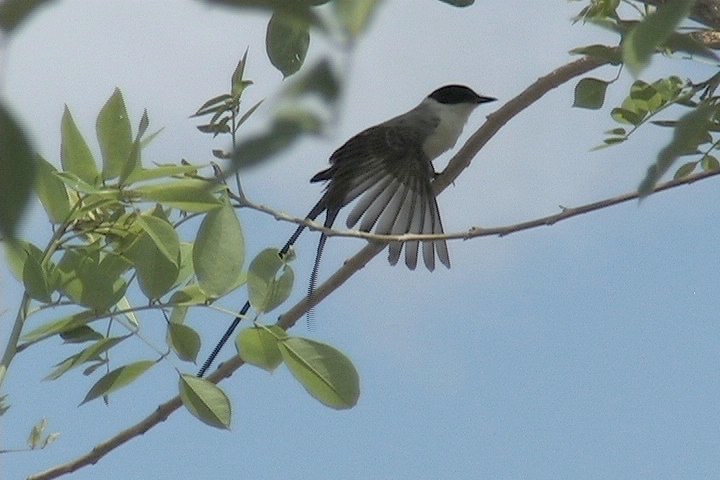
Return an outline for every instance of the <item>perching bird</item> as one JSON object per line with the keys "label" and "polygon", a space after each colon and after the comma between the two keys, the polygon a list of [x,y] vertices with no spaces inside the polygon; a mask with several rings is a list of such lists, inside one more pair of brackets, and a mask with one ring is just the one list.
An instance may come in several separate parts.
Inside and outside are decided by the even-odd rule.
{"label": "perching bird", "polygon": [[[330,228],[342,208],[357,199],[346,221],[347,228],[352,228],[360,221],[359,230],[391,235],[414,234],[443,234],[443,228],[432,184],[436,174],[431,162],[455,145],[471,113],[479,104],[491,102],[497,99],[479,95],[469,88],[461,85],[446,85],[434,91],[412,110],[365,130],[354,136],[332,154],[329,161],[331,166],[312,177],[311,182],[327,182],[323,196],[307,215],[307,219],[313,220],[326,211],[324,226]],[[442,240],[404,242],[406,265],[411,269],[416,268],[420,242],[424,264],[430,270],[435,269],[435,255],[449,269],[450,263],[446,242]],[[320,260],[328,236],[322,233],[319,242],[310,282],[308,299],[311,304]],[[239,321],[238,317],[203,366],[198,375],[203,375]],[[392,265],[398,262],[403,246],[402,242],[392,242],[389,246],[389,260]],[[295,242],[306,226],[300,225],[279,253],[283,256]],[[244,316],[250,306],[248,302],[239,313]]]}

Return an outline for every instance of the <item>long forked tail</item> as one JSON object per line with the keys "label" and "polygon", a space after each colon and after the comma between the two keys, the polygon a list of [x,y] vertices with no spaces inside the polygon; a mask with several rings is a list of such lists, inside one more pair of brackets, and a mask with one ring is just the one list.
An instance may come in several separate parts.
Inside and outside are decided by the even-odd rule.
{"label": "long forked tail", "polygon": [[[307,301],[309,307],[307,311],[306,318],[308,329],[312,330],[314,327],[314,308],[315,302],[314,295],[319,269],[319,267],[327,238],[326,233],[321,233],[312,270],[308,287]],[[324,226],[327,228],[331,228],[338,213],[338,210],[327,210]]]}
{"label": "long forked tail", "polygon": [[[248,300],[240,310],[238,314],[227,329],[197,373],[197,377],[202,378],[210,367],[219,353],[227,342],[242,319],[247,313],[250,307],[250,302]],[[298,226],[296,230],[288,240],[279,253],[282,256],[286,255],[289,250],[307,226],[303,224]],[[324,197],[319,200],[305,218],[313,221],[320,213],[325,210],[325,201]]]}

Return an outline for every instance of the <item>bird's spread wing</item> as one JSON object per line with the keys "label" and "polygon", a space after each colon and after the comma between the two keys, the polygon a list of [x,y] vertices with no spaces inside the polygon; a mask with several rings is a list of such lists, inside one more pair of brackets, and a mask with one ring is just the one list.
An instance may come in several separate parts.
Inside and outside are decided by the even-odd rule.
{"label": "bird's spread wing", "polygon": [[[347,219],[347,226],[352,229],[359,222],[359,229],[363,231],[374,231],[379,234],[443,234],[443,229],[437,203],[431,184],[434,172],[430,161],[421,149],[421,141],[413,130],[400,127],[390,129],[373,127],[354,137],[334,153],[330,160],[333,166],[313,177],[313,181],[329,180],[325,195],[328,210],[337,210],[357,199]],[[405,264],[413,270],[417,265],[418,252],[421,244],[424,264],[431,271],[435,266],[435,254],[444,265],[451,266],[445,240],[417,242],[413,241],[405,242]],[[389,247],[389,262],[395,264],[399,259],[403,246],[402,242],[392,242]]]}

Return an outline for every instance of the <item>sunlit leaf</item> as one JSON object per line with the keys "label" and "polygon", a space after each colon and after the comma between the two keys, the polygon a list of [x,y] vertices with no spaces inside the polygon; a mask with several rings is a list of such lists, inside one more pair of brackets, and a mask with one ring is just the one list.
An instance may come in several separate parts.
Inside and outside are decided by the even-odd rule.
{"label": "sunlit leaf", "polygon": [[179,386],[180,396],[183,404],[191,414],[203,422],[216,428],[228,429],[231,422],[231,406],[228,398],[222,390],[216,385],[204,379],[189,375],[181,375],[179,379]]}
{"label": "sunlit leaf", "polygon": [[107,395],[120,389],[130,384],[138,378],[149,369],[157,363],[154,361],[146,360],[132,363],[115,369],[105,375],[93,385],[81,403],[81,405],[99,397]]}
{"label": "sunlit leaf", "polygon": [[179,259],[180,245],[178,234],[173,227],[167,220],[151,215],[144,214],[136,217],[136,221],[150,238],[159,252],[169,261],[174,264],[177,264]]}
{"label": "sunlit leaf", "polygon": [[356,404],[360,394],[359,385],[359,377],[356,370],[349,359],[338,350],[328,345],[311,340],[297,337],[289,337],[278,344],[284,361],[293,375],[314,398],[325,405],[337,409],[344,409],[351,408]]}
{"label": "sunlit leaf", "polygon": [[42,261],[43,253],[38,247],[28,242],[16,240],[17,241],[2,241],[5,251],[5,257],[10,271],[17,281],[23,282],[24,265],[27,260],[28,256],[33,256],[38,263]]}
{"label": "sunlit leaf", "polygon": [[96,318],[96,314],[91,311],[83,311],[42,325],[23,335],[22,340],[28,343],[34,343],[60,333],[70,331],[88,323]]}
{"label": "sunlit leaf", "polygon": [[74,302],[100,312],[105,311],[116,303],[123,297],[128,285],[122,277],[102,265],[99,258],[86,249],[72,249],[65,252],[56,269],[59,275],[59,282],[58,289]]}
{"label": "sunlit leaf", "polygon": [[168,342],[170,346],[181,360],[185,361],[196,362],[201,345],[200,335],[195,330],[188,326],[180,323],[168,322]]}
{"label": "sunlit leaf", "polygon": [[66,220],[70,212],[70,204],[65,184],[58,177],[56,168],[48,162],[43,157],[37,157],[37,163],[38,169],[35,187],[37,195],[51,222],[57,224],[61,223]]}
{"label": "sunlit leaf", "polygon": [[189,212],[205,212],[220,207],[222,204],[214,193],[225,188],[224,186],[201,180],[193,179],[184,179],[162,184],[156,184],[137,187],[133,192],[139,196],[142,200],[155,202]]}
{"label": "sunlit leaf", "polygon": [[271,311],[284,302],[290,296],[294,279],[294,274],[291,268],[280,257],[277,249],[268,248],[262,251],[251,263],[248,270],[248,292],[249,300],[254,309],[260,312],[267,312]]}
{"label": "sunlit leaf", "polygon": [[85,140],[77,127],[68,107],[66,105],[61,122],[61,163],[64,171],[73,174],[86,183],[92,185],[98,184],[99,174],[92,154]]}
{"label": "sunlit leaf", "polygon": [[45,377],[45,380],[56,380],[69,371],[84,364],[85,363],[100,360],[99,356],[103,353],[106,352],[132,335],[126,335],[119,337],[113,337],[100,339],[93,344],[87,347],[80,352],[57,364],[55,369],[49,375]]}
{"label": "sunlit leaf", "polygon": [[119,176],[130,159],[130,153],[132,146],[132,136],[131,127],[122,93],[119,88],[115,88],[112,94],[100,111],[96,123],[96,132],[103,160],[103,178],[111,179]]}
{"label": "sunlit leaf", "polygon": [[278,339],[283,339],[287,338],[287,333],[281,328],[277,326],[269,327],[253,327],[242,330],[236,337],[235,342],[238,353],[242,360],[247,363],[272,372],[282,361],[282,357],[278,345]]}
{"label": "sunlit leaf", "polygon": [[179,275],[178,259],[172,260],[160,251],[147,232],[142,232],[125,251],[125,255],[132,261],[135,266],[139,285],[143,293],[151,300],[160,298],[174,286]]}
{"label": "sunlit leaf", "polygon": [[245,253],[244,240],[241,227],[234,209],[227,201],[222,207],[207,213],[200,226],[193,248],[193,267],[201,289],[210,297],[219,297],[230,291],[241,274]]}

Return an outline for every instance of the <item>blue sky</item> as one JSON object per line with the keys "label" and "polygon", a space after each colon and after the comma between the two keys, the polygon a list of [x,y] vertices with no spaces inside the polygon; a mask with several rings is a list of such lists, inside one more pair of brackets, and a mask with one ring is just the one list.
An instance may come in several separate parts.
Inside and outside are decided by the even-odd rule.
{"label": "blue sky", "polygon": [[[451,243],[452,269],[431,273],[388,266],[382,253],[316,309],[316,330],[297,325],[293,333],[333,344],[351,357],[361,376],[361,397],[355,409],[339,412],[318,405],[282,368],[272,375],[245,366],[222,385],[233,400],[233,426],[229,433],[211,429],[181,410],[161,425],[72,476],[76,479],[116,478],[399,479],[711,478],[720,476],[720,391],[717,307],[718,190],[713,179],[546,227],[503,237]],[[26,124],[41,152],[53,162],[59,159],[59,125],[64,103],[68,105],[82,131],[92,139],[96,113],[116,85],[122,89],[132,118],[137,119],[147,107],[153,127],[166,129],[144,153],[145,161],[209,161],[211,149],[227,146],[198,133],[190,116],[203,101],[227,89],[228,77],[245,48],[251,46],[247,74],[256,84],[248,93],[250,103],[281,89],[281,75],[270,67],[263,50],[265,16],[230,13],[195,1],[158,2],[66,0],[40,12],[3,48],[1,93]],[[440,84],[460,82],[505,102],[538,78],[573,58],[566,52],[580,45],[615,41],[607,32],[570,22],[580,3],[482,1],[467,9],[455,9],[434,0],[399,0],[385,4],[352,55],[341,121],[325,138],[303,140],[297,148],[243,177],[246,193],[254,200],[301,217],[316,202],[321,188],[306,181],[325,165],[332,150],[357,131],[410,108]],[[553,91],[503,128],[439,201],[447,231],[512,224],[635,189],[669,131],[649,128],[621,147],[591,153],[613,123],[607,112],[622,100],[632,79],[625,74],[610,88],[607,108],[598,112],[570,109],[574,83]],[[75,371],[52,383],[42,382],[52,365],[74,352],[56,340],[22,353],[13,363],[5,390],[14,406],[2,419],[2,448],[20,447],[33,424],[44,416],[62,436],[48,451],[0,456],[0,477],[20,478],[73,458],[145,416],[176,392],[177,377],[171,365],[163,365],[113,397],[109,407],[97,401],[77,408],[92,382]],[[250,252],[283,243],[294,227],[243,210],[240,215]],[[661,59],[642,75],[647,81],[680,70],[697,81],[713,75],[713,67],[678,59]],[[6,335],[22,292],[4,267],[0,275],[0,338]],[[303,297],[317,237],[306,233],[297,246],[295,301]],[[198,310],[188,321],[203,334],[205,354],[229,321],[220,314]],[[329,240],[320,276],[324,278],[364,244],[360,240]],[[26,235],[38,244],[47,240],[48,230],[37,207],[25,224]],[[149,315],[140,317],[148,336],[162,343],[164,319]],[[120,352],[117,362],[153,356],[138,342]],[[481,124],[493,104],[474,113],[463,139]],[[316,59],[330,48],[314,36],[310,56]],[[223,303],[231,309],[244,302],[244,291]],[[608,67],[592,74],[609,80],[617,73]],[[263,110],[249,129],[260,128]],[[196,367],[174,364],[187,372]]]}

